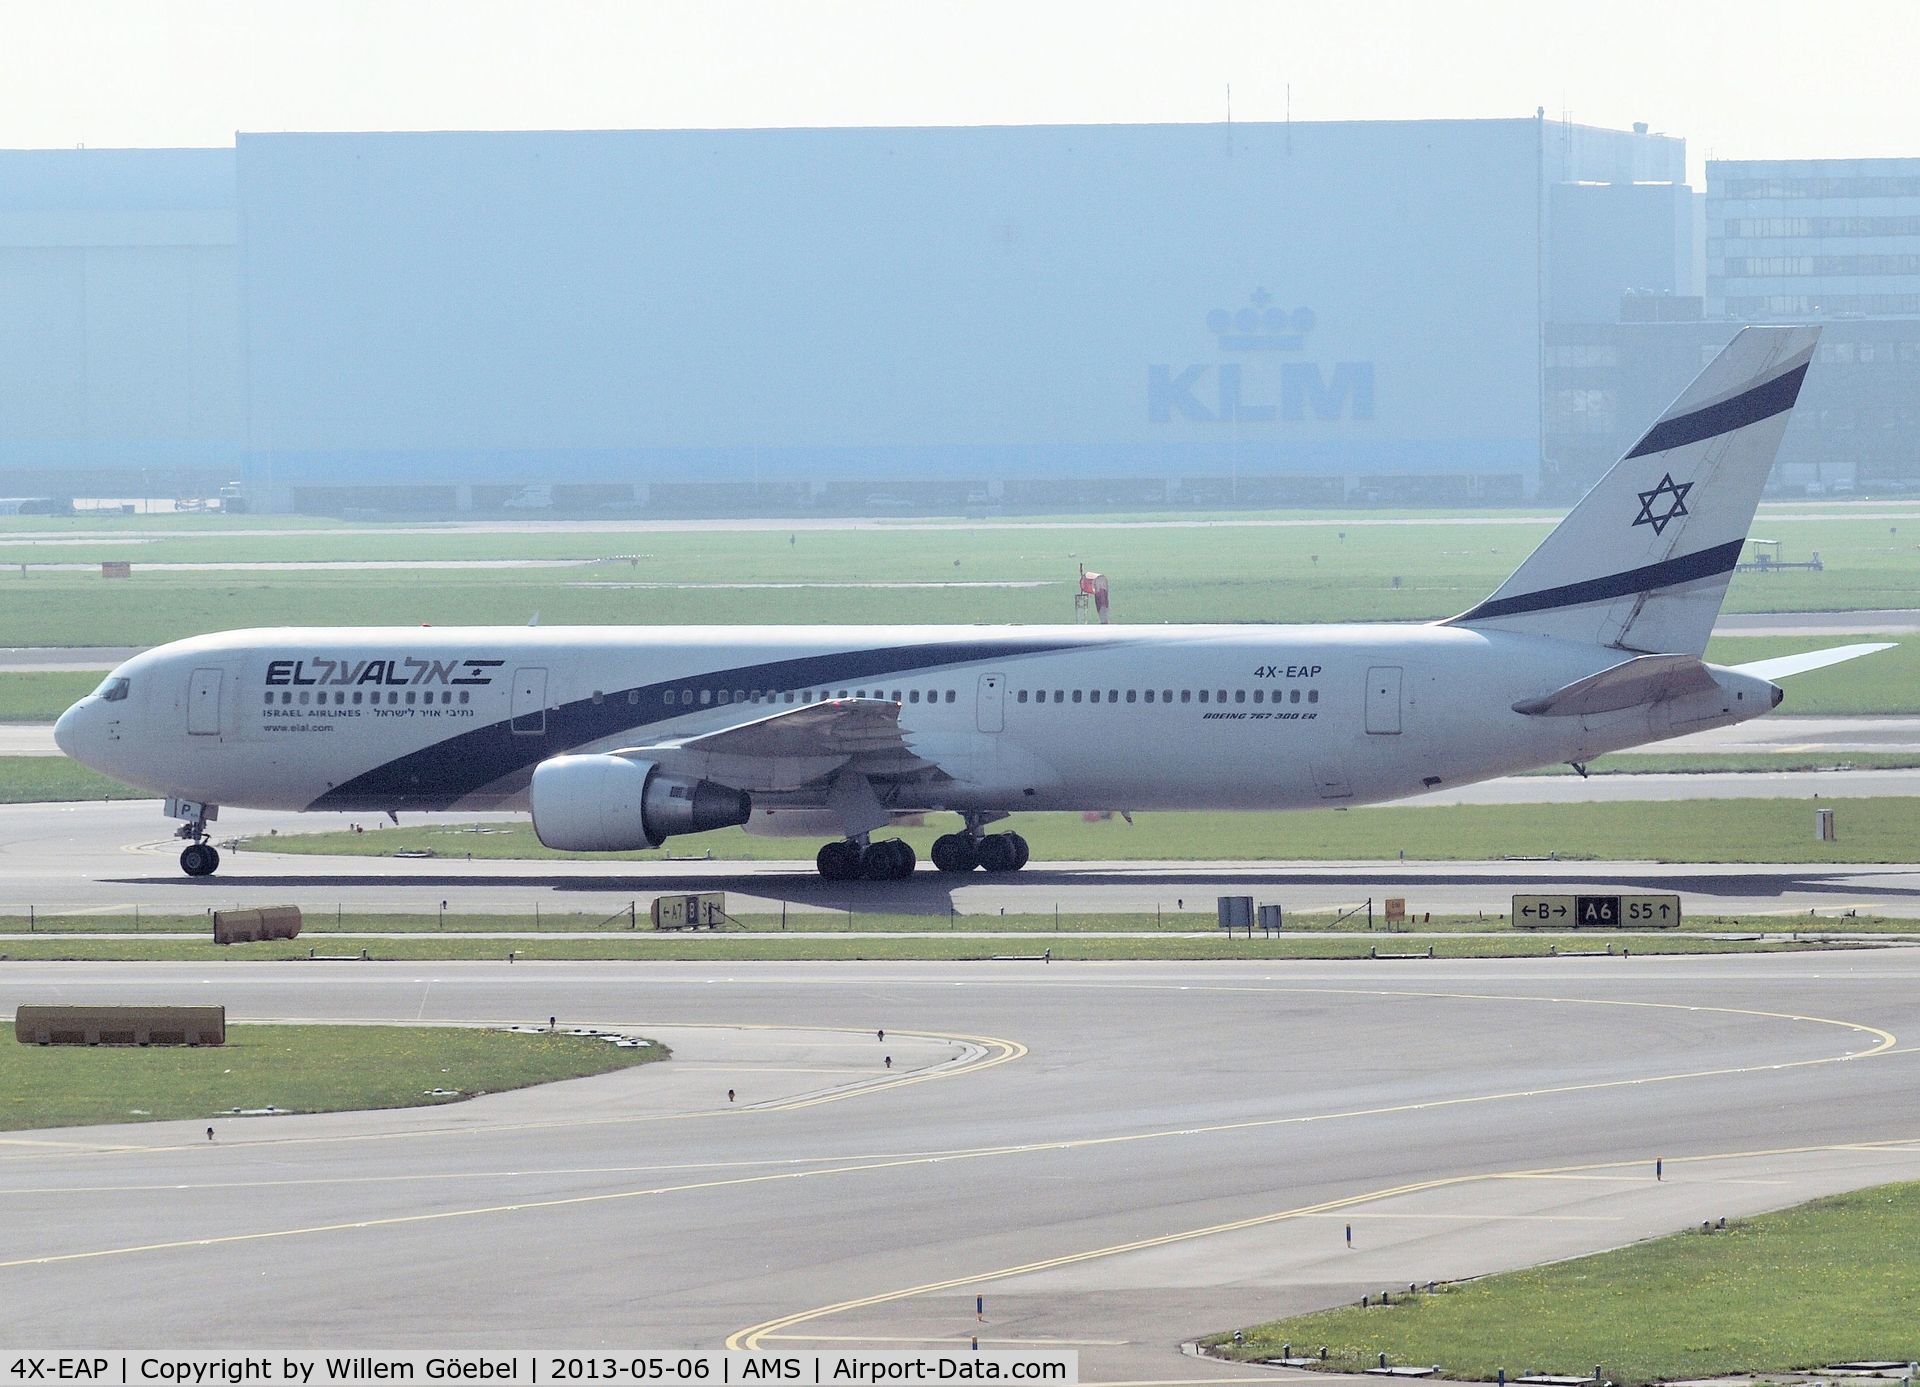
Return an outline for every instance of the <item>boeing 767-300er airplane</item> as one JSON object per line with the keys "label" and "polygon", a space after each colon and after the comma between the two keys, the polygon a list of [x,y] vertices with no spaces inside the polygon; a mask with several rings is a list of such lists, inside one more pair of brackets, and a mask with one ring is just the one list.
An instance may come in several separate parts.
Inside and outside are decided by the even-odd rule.
{"label": "boeing 767-300er airplane", "polygon": [[192,877],[218,868],[207,830],[219,806],[390,812],[529,808],[540,841],[562,851],[623,851],[718,827],[831,837],[816,862],[831,879],[905,877],[916,864],[908,844],[875,836],[901,816],[951,810],[964,822],[931,848],[941,871],[1016,871],[1028,858],[1022,837],[986,828],[1016,810],[1269,810],[1377,803],[1757,718],[1782,701],[1774,679],[1885,647],[1853,646],[1727,668],[1701,658],[1815,346],[1817,328],[1773,326],[1743,330],[1496,592],[1460,616],[1427,624],[1051,627],[288,628],[234,631],[171,642],[130,659],[58,721],[59,747],[96,770],[166,796]]}

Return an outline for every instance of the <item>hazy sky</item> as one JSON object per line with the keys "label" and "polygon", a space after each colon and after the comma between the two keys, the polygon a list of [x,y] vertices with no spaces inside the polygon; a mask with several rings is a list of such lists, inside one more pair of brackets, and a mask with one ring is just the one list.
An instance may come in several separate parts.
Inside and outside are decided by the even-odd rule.
{"label": "hazy sky", "polygon": [[1544,105],[1550,117],[1621,127],[1638,120],[1687,138],[1694,181],[1704,158],[1920,155],[1920,84],[1913,76],[1920,7],[1911,0],[1692,3],[1688,0],[1483,0],[1314,0],[1310,3],[1136,3],[1132,0],[847,0],[681,4],[490,0],[0,0],[0,147],[228,145],[236,130],[619,128],[1221,120],[1230,83],[1235,119],[1281,119],[1289,83],[1294,119],[1519,116]]}

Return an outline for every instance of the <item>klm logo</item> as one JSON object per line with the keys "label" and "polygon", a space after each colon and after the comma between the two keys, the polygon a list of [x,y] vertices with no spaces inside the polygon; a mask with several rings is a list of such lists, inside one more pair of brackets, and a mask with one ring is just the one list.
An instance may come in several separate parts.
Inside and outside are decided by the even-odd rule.
{"label": "klm logo", "polygon": [[1320,362],[1276,359],[1270,354],[1302,352],[1317,320],[1311,309],[1300,308],[1289,311],[1274,304],[1264,290],[1257,290],[1237,313],[1216,307],[1205,319],[1222,353],[1245,355],[1249,360],[1184,366],[1150,365],[1147,380],[1148,418],[1154,424],[1175,421],[1255,423],[1344,420],[1367,421],[1374,417],[1374,362],[1366,361]]}

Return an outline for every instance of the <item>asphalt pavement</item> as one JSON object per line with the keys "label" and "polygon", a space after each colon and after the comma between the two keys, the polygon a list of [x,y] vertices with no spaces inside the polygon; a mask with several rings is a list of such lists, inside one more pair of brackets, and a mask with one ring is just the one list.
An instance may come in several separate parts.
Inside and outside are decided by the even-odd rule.
{"label": "asphalt pavement", "polygon": [[130,1125],[0,1135],[0,1298],[11,1340],[44,1349],[114,1345],[180,1348],[898,1348],[919,1344],[1074,1347],[1086,1381],[1210,1381],[1249,1373],[1180,1355],[1190,1337],[1398,1287],[1529,1264],[1920,1172],[1920,1117],[1904,1098],[1920,1078],[1920,951],[1853,955],[1361,965],[379,964],[10,965],[0,976],[0,1011],[26,1001],[218,1002],[241,1044],[247,1020],[592,1023],[656,1034],[676,1048],[669,1063],[436,1109],[244,1119]]}

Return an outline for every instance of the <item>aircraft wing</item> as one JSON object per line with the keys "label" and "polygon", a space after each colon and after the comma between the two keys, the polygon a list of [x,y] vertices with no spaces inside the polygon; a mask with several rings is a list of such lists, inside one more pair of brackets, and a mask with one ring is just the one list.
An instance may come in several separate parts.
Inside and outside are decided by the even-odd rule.
{"label": "aircraft wing", "polygon": [[889,700],[839,699],[789,708],[725,728],[649,746],[620,749],[617,755],[656,762],[677,771],[704,776],[749,790],[792,790],[850,769],[873,780],[896,781],[940,773],[935,763],[914,753],[900,727],[898,705]]}
{"label": "aircraft wing", "polygon": [[1703,662],[1691,655],[1659,654],[1638,656],[1541,696],[1512,704],[1514,711],[1531,716],[1586,716],[1628,708],[1711,689],[1716,684]]}
{"label": "aircraft wing", "polygon": [[1757,661],[1731,667],[1738,672],[1764,679],[1773,680],[1829,666],[1894,647],[1894,642],[1862,643]]}

